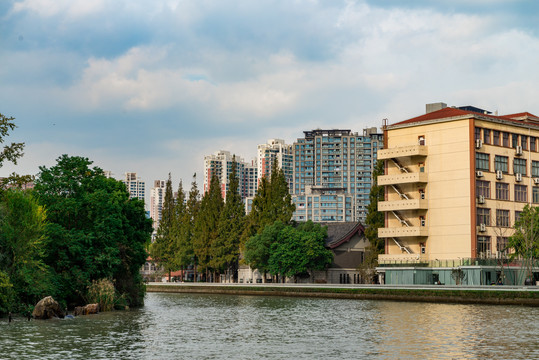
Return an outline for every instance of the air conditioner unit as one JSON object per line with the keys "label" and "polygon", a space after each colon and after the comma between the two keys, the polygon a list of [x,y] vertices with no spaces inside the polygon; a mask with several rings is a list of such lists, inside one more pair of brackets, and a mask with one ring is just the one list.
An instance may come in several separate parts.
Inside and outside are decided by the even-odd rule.
{"label": "air conditioner unit", "polygon": [[503,178],[503,172],[501,170],[497,170],[496,173],[496,179],[498,180],[502,180]]}
{"label": "air conditioner unit", "polygon": [[522,146],[516,146],[516,155],[522,155]]}
{"label": "air conditioner unit", "polygon": [[485,202],[485,197],[482,195],[481,194],[478,198],[478,203],[480,204],[484,204]]}
{"label": "air conditioner unit", "polygon": [[481,222],[479,230],[481,232],[485,232],[486,230],[486,226],[483,222],[482,224]]}
{"label": "air conditioner unit", "polygon": [[515,180],[518,182],[522,181],[522,174],[520,173],[516,173],[515,176]]}
{"label": "air conditioner unit", "polygon": [[476,176],[479,177],[483,177],[484,173],[483,175],[483,171],[476,171]]}
{"label": "air conditioner unit", "polygon": [[483,144],[481,139],[476,139],[476,141],[475,145],[477,149],[480,149],[481,148]]}
{"label": "air conditioner unit", "polygon": [[534,181],[535,185],[539,185],[539,178],[534,178]]}

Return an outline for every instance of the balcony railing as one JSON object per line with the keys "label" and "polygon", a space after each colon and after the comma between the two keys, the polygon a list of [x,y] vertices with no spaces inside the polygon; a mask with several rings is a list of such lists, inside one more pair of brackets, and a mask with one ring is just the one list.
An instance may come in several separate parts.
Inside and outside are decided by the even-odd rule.
{"label": "balcony railing", "polygon": [[378,228],[378,238],[405,237],[424,237],[428,236],[428,231],[426,227],[421,227],[407,227],[385,228]]}
{"label": "balcony railing", "polygon": [[428,156],[428,151],[427,146],[421,145],[413,145],[409,146],[397,147],[394,148],[379,150],[377,159],[381,160],[404,157],[419,156]]}
{"label": "balcony railing", "polygon": [[427,183],[427,174],[423,172],[419,172],[417,173],[405,173],[390,175],[384,175],[378,176],[377,181],[378,179],[378,185],[406,184],[407,183]]}
{"label": "balcony railing", "polygon": [[427,200],[421,199],[406,199],[408,200],[384,201],[378,203],[378,211],[388,211],[409,210],[428,209]]}

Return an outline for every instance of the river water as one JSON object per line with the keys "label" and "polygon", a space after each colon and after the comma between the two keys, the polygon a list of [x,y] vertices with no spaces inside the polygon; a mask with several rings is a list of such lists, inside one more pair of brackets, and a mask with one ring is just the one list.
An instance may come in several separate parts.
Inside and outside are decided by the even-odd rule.
{"label": "river water", "polygon": [[279,359],[539,359],[539,308],[504,306],[410,303],[383,301],[219,295],[148,293],[144,308],[129,311],[102,313],[98,315],[82,316],[71,320],[29,321],[18,317],[10,325],[4,317],[0,324],[0,359]]}

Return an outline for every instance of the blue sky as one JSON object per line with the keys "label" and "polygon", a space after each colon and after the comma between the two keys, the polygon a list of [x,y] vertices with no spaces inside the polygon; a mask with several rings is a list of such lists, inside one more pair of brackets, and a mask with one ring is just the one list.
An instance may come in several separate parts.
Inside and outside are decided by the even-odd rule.
{"label": "blue sky", "polygon": [[58,0],[3,0],[0,5],[0,113],[15,117],[18,127],[7,140],[26,142],[26,151],[18,166],[3,165],[0,176],[13,172],[36,175],[39,165],[52,166],[61,154],[88,156],[94,164],[121,177],[124,172],[136,172],[149,184],[171,172],[176,185],[181,177],[188,186],[193,172],[202,173],[204,155],[223,149],[249,160],[256,155],[256,145],[270,138],[281,138],[291,142],[313,128],[346,128],[361,132],[364,127],[380,126],[385,117],[392,123],[422,114],[426,103],[442,101],[452,105],[473,105],[503,114],[525,111],[539,114],[539,2],[531,0],[351,1],[292,1]]}

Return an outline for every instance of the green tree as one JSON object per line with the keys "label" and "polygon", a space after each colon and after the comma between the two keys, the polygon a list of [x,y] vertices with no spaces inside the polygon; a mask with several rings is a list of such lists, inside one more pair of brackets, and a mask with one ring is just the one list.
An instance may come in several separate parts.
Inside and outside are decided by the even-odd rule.
{"label": "green tree", "polygon": [[[13,164],[17,164],[18,159],[23,156],[24,143],[20,142],[20,143],[13,142],[8,145],[4,145],[0,153],[0,169],[3,165],[4,161],[12,162]],[[8,137],[10,132],[16,128],[13,117],[8,117],[0,113],[0,144],[4,143],[6,137]],[[32,176],[20,176],[14,173],[0,180],[0,188],[5,188],[8,184],[18,186],[28,183],[32,180]]]}
{"label": "green tree", "polygon": [[150,247],[150,252],[153,259],[165,268],[164,269],[169,272],[169,281],[172,270],[175,270],[175,247],[174,230],[176,226],[176,213],[174,197],[172,189],[171,175],[170,172],[166,184],[165,193],[161,215],[161,219],[157,231],[157,235],[154,243]]}
{"label": "green tree", "polygon": [[[198,216],[200,206],[199,193],[196,181],[196,172],[193,177],[184,215],[179,222],[179,232],[177,242],[176,263],[185,270],[188,266],[193,265],[194,273],[196,277],[196,265],[197,263],[193,246],[193,234],[195,226],[195,221]],[[192,280],[196,281],[196,278]]]}
{"label": "green tree", "polygon": [[263,279],[265,281],[267,272],[269,272],[270,268],[269,262],[271,255],[271,248],[273,243],[278,243],[280,240],[281,233],[285,226],[282,222],[277,221],[272,224],[265,227],[262,232],[251,237],[249,239],[245,244],[243,255],[244,256],[244,260],[251,268],[255,269],[264,274]]}
{"label": "green tree", "polygon": [[279,241],[274,241],[271,246],[269,262],[269,272],[275,275],[280,274],[281,276],[292,277],[296,280],[298,276],[310,276],[314,277],[314,270],[324,270],[332,263],[333,255],[331,251],[325,248],[325,240],[327,237],[327,227],[322,227],[309,221],[296,227],[287,226],[282,229],[278,237]]}
{"label": "green tree", "polygon": [[212,267],[220,272],[228,270],[232,273],[235,281],[237,278],[237,274],[240,246],[240,238],[244,229],[245,217],[244,205],[239,190],[239,180],[237,172],[237,164],[234,156],[232,164],[230,179],[223,210],[220,215],[218,226],[218,236],[212,247]]}
{"label": "green tree", "polygon": [[18,190],[8,190],[3,193],[0,205],[0,269],[5,270],[5,275],[12,286],[13,298],[12,311],[19,311],[33,305],[50,291],[50,276],[49,269],[44,262],[45,229],[46,223],[45,214],[42,207],[38,205],[30,192]]}
{"label": "green tree", "polygon": [[205,272],[206,282],[209,278],[209,272],[214,270],[211,266],[212,253],[211,249],[218,236],[218,228],[219,220],[223,207],[223,199],[221,194],[221,190],[218,179],[215,173],[211,177],[209,189],[204,195],[200,206],[200,210],[195,221],[195,225],[193,243],[194,252],[198,262],[198,272]]}
{"label": "green tree", "polygon": [[533,280],[533,267],[538,265],[536,263],[539,258],[539,208],[531,206],[527,204],[524,208],[514,226],[515,230],[514,234],[509,238],[508,245],[513,251],[510,256],[512,259],[519,257],[523,260],[523,265],[525,269],[525,276]]}
{"label": "green tree", "polygon": [[371,282],[374,275],[374,269],[378,263],[378,255],[384,254],[385,240],[378,238],[378,229],[384,227],[384,213],[378,211],[378,201],[384,201],[385,191],[383,186],[378,186],[377,177],[384,174],[384,161],[377,161],[372,175],[373,185],[371,188],[369,196],[370,203],[367,207],[367,213],[365,223],[365,235],[369,242],[369,246],[367,247],[364,261],[359,268],[363,278],[369,278],[369,282]]}
{"label": "green tree", "polygon": [[146,249],[152,231],[151,220],[146,218],[143,202],[137,199],[129,199],[129,194],[124,184],[116,180],[104,177],[102,169],[96,167],[90,168],[92,162],[86,158],[62,155],[55,166],[48,168],[41,166],[35,185],[35,193],[40,204],[45,206],[48,218],[46,252],[45,262],[53,269],[53,285],[56,290],[56,297],[69,304],[82,303],[92,281],[107,278],[114,280],[116,289],[125,296],[130,305],[142,304],[144,292],[140,270],[147,256]]}

